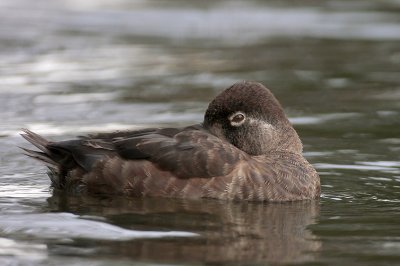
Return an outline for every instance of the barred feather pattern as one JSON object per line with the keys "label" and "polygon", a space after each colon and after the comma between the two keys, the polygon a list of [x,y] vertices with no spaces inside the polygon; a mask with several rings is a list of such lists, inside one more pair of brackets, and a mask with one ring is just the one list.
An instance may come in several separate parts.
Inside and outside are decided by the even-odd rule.
{"label": "barred feather pattern", "polygon": [[150,162],[143,160],[134,164],[117,157],[98,162],[93,171],[84,175],[82,181],[90,193],[99,194],[111,194],[124,195],[132,197],[156,197],[189,198],[195,199],[202,198],[211,198],[229,200],[268,201],[292,201],[316,198],[319,194],[319,180],[318,175],[312,167],[304,159],[303,164],[299,167],[298,154],[275,154],[275,158],[259,156],[250,162],[238,162],[233,170],[227,175],[207,178],[193,177],[186,180],[175,176],[169,172],[160,170]]}

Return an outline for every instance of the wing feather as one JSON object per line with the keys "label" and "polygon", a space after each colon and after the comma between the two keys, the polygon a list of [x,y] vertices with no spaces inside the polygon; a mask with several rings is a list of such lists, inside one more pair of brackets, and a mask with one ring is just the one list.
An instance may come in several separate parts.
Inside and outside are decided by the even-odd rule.
{"label": "wing feather", "polygon": [[204,178],[225,175],[231,171],[237,162],[244,158],[247,155],[232,145],[221,140],[205,130],[190,129],[184,129],[174,135],[163,135],[162,132],[157,132],[146,135],[137,136],[115,141],[114,143],[116,151],[122,158],[131,160],[134,159],[145,159],[150,161],[162,170],[171,172],[175,176],[181,178],[200,177]]}

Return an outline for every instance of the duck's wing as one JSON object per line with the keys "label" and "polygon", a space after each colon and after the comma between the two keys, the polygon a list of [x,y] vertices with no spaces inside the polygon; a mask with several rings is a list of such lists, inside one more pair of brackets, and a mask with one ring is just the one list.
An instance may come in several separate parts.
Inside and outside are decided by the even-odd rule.
{"label": "duck's wing", "polygon": [[[210,133],[200,125],[196,125],[185,128],[150,129],[127,132],[93,135],[78,139],[58,142],[51,142],[28,130],[22,135],[41,151],[36,151],[25,149],[26,154],[45,163],[51,171],[62,177],[74,169],[79,169],[85,173],[89,173],[96,167],[107,167],[108,160],[116,158],[125,164],[140,165],[139,161],[147,161],[163,173],[170,173],[166,175],[181,178],[199,177],[203,178],[226,175],[233,170],[237,162],[244,158],[246,154],[227,142],[218,138]],[[59,183],[63,183],[62,179]]]}
{"label": "duck's wing", "polygon": [[116,140],[113,143],[115,151],[125,160],[133,160],[144,159],[150,161],[161,170],[168,171],[178,178],[202,177],[209,177],[225,175],[232,171],[238,161],[244,158],[246,154],[227,142],[216,137],[204,129],[196,127],[190,127],[182,130],[172,129],[165,129],[138,136]]}

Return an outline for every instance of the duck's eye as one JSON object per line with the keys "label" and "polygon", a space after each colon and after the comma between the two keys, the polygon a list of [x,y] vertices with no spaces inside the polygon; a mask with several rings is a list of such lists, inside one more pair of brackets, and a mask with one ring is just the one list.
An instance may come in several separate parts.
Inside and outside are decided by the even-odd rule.
{"label": "duck's eye", "polygon": [[245,119],[243,118],[245,118],[243,114],[239,114],[235,115],[232,119],[232,122],[237,123],[239,123]]}
{"label": "duck's eye", "polygon": [[236,112],[238,113],[235,113],[229,117],[230,123],[233,126],[239,126],[243,124],[245,120],[245,114],[241,112]]}

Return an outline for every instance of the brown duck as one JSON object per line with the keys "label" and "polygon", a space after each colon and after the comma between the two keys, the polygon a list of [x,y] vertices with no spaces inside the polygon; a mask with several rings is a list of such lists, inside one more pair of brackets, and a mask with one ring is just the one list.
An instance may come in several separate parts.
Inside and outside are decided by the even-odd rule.
{"label": "brown duck", "polygon": [[43,162],[48,166],[52,185],[55,189],[78,193],[140,197],[207,198],[256,201],[292,201],[318,198],[320,194],[320,182],[318,174],[302,155],[302,144],[296,132],[288,120],[280,104],[269,90],[259,83],[253,82],[243,82],[235,84],[218,95],[209,105],[202,124],[181,128],[158,128],[95,134],[68,141],[51,142],[28,130],[21,135],[41,151],[25,150],[26,154]]}

